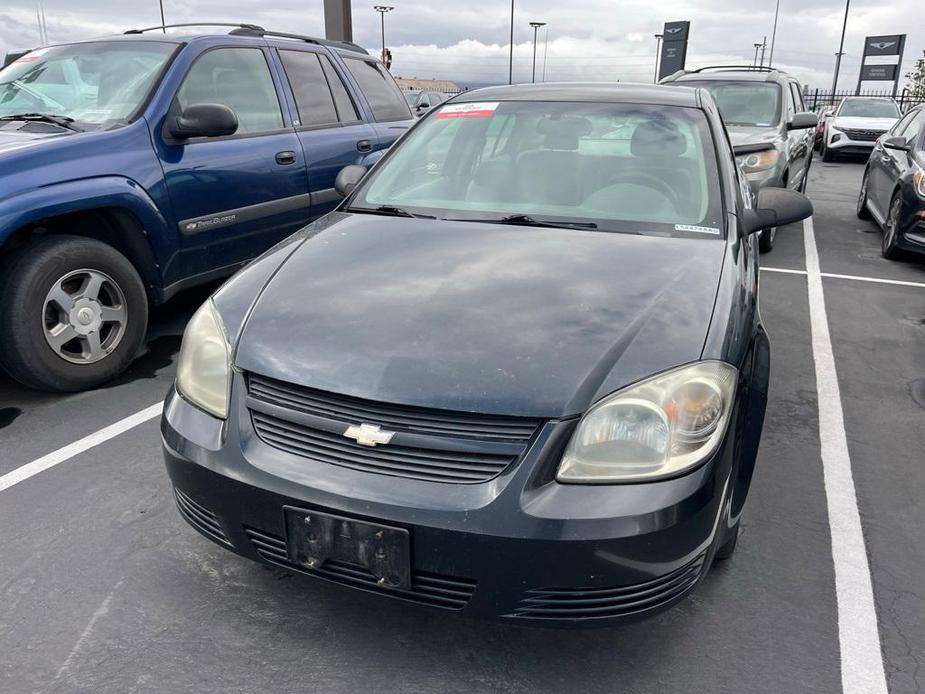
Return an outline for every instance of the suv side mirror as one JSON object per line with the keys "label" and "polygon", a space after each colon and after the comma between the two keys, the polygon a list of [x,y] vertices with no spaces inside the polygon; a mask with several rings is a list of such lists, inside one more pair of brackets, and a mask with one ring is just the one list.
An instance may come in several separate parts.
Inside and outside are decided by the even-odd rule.
{"label": "suv side mirror", "polygon": [[750,234],[774,227],[781,226],[803,220],[813,215],[813,206],[810,200],[804,195],[795,191],[783,188],[764,188],[758,191],[755,209],[746,210],[742,220],[745,233]]}
{"label": "suv side mirror", "polygon": [[811,112],[801,112],[795,114],[787,126],[789,130],[794,130],[814,128],[818,125],[818,116]]}
{"label": "suv side mirror", "polygon": [[180,140],[198,137],[214,137],[232,135],[237,131],[238,123],[236,115],[229,107],[219,104],[206,103],[191,105],[178,115],[168,120],[168,132],[174,138]]}
{"label": "suv side mirror", "polygon": [[885,148],[904,151],[910,151],[910,146],[908,141],[905,137],[899,136],[886,137],[882,142],[882,146]]}
{"label": "suv side mirror", "polygon": [[334,187],[337,193],[343,197],[346,197],[351,194],[367,171],[366,167],[358,165],[348,165],[341,169],[336,176]]}

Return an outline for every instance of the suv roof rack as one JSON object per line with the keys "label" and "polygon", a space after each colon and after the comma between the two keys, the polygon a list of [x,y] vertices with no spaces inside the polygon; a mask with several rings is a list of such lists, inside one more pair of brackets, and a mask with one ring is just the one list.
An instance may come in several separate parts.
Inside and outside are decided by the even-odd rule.
{"label": "suv roof rack", "polygon": [[293,39],[315,44],[329,46],[369,55],[367,51],[356,43],[345,41],[337,41],[284,32],[277,32],[268,30],[256,24],[217,22],[197,22],[195,23],[185,23],[161,25],[137,29],[131,29],[124,32],[125,35],[135,35],[158,30],[165,30],[169,28],[200,27],[233,27],[229,34],[239,36],[270,37]]}
{"label": "suv roof rack", "polygon": [[710,70],[725,71],[739,70],[765,72],[780,72],[777,68],[766,66],[744,65],[719,65],[715,66],[707,66],[692,70],[684,71],[688,73],[698,73]]}

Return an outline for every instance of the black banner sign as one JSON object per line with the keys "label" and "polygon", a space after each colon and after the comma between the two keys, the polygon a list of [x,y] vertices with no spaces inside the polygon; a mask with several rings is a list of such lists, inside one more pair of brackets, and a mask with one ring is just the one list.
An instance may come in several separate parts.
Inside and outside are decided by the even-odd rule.
{"label": "black banner sign", "polygon": [[[862,81],[893,81],[892,93],[895,98],[898,85],[906,35],[896,35],[868,36],[865,41],[862,61],[856,90],[856,94],[860,94]],[[886,57],[889,62],[885,63],[871,62],[867,59],[874,57]],[[894,58],[896,62],[892,62]]]}
{"label": "black banner sign", "polygon": [[659,80],[666,76],[685,68],[690,25],[689,21],[666,22],[664,26],[659,71]]}
{"label": "black banner sign", "polygon": [[866,38],[865,43],[864,56],[901,55],[905,39],[905,35],[889,35],[887,36],[874,36]]}
{"label": "black banner sign", "polygon": [[860,77],[861,81],[892,81],[896,79],[897,65],[887,65],[867,64],[862,67]]}

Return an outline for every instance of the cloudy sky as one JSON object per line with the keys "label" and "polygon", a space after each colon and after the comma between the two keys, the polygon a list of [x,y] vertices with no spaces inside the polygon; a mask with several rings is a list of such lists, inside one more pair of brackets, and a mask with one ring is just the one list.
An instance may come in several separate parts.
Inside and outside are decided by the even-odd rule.
{"label": "cloudy sky", "polygon": [[[544,50],[545,30],[540,29],[537,72],[542,76],[544,51],[546,80],[605,79],[647,81],[652,79],[655,49],[654,35],[665,21],[688,19],[692,22],[688,65],[752,62],[755,44],[766,35],[770,44],[775,0],[663,0],[657,3],[650,0],[516,0],[514,81],[529,81],[532,57],[532,30],[527,23],[534,20],[548,22],[548,45]],[[390,0],[396,9],[386,16],[386,39],[394,55],[393,74],[408,77],[452,79],[464,82],[507,82],[510,4],[505,0]],[[781,12],[773,63],[795,74],[806,85],[825,88],[830,86],[844,9],[844,0],[781,0]],[[163,0],[168,23],[200,20],[253,22],[271,28],[324,36],[322,0]],[[909,32],[903,75],[925,48],[925,31],[920,0],[853,0],[849,19],[840,89],[853,88],[857,76],[864,36]],[[43,0],[50,43],[117,33],[125,28],[159,24],[158,0]],[[0,7],[0,51],[37,46],[36,0],[5,0]],[[373,2],[353,1],[354,40],[375,51],[379,45],[379,16],[372,9]]]}

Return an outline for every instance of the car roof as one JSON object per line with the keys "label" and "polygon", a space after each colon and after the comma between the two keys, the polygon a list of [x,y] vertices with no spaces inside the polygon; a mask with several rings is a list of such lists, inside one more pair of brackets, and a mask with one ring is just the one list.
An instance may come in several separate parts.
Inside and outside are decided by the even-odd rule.
{"label": "car roof", "polygon": [[776,71],[764,72],[745,69],[739,70],[726,70],[711,72],[690,72],[679,75],[673,78],[671,82],[696,81],[738,81],[761,82],[772,82],[777,83],[789,79],[787,74]]}
{"label": "car roof", "polygon": [[629,103],[690,107],[700,107],[697,90],[646,84],[606,82],[563,82],[558,83],[523,84],[488,87],[463,92],[453,99],[453,103],[489,100],[508,101],[567,101]]}
{"label": "car roof", "polygon": [[881,100],[893,102],[896,100],[894,98],[886,96],[874,96],[854,95],[844,96],[843,101],[854,100]]}

